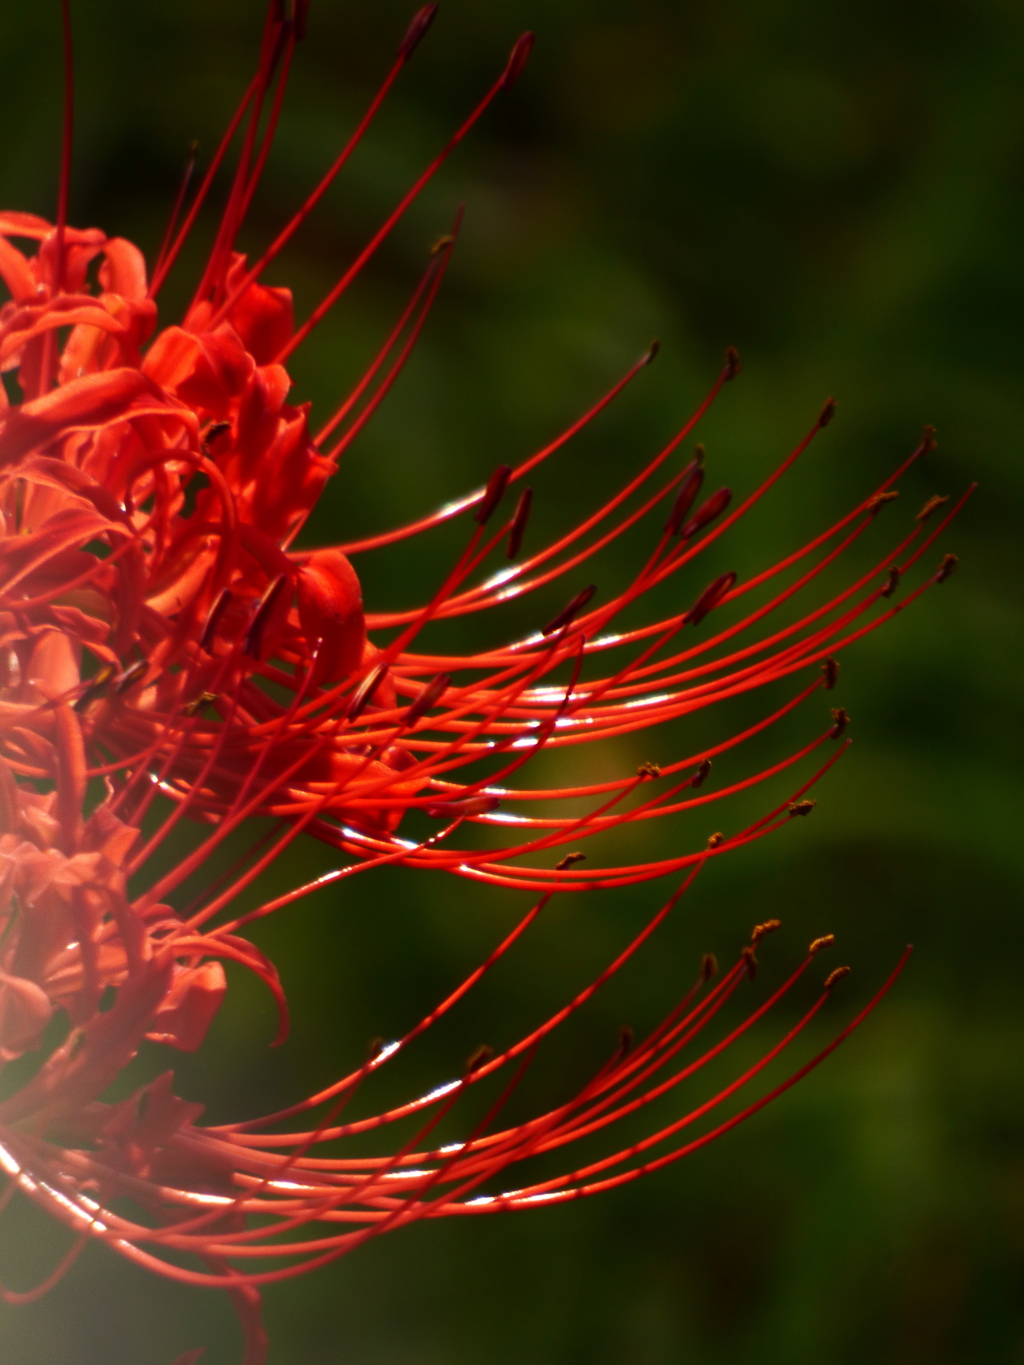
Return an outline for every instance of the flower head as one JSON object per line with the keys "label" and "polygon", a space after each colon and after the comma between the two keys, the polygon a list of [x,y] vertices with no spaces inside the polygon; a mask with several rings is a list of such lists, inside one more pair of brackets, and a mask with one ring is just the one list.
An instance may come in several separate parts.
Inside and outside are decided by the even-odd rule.
{"label": "flower head", "polygon": [[[57,223],[20,213],[0,214],[0,272],[12,297],[0,314],[0,362],[13,379],[0,422],[0,1059],[44,1049],[36,1074],[0,1106],[0,1163],[13,1184],[69,1225],[79,1247],[89,1236],[176,1279],[227,1287],[247,1324],[249,1363],[264,1359],[257,1286],[338,1257],[371,1236],[425,1217],[483,1213],[579,1198],[677,1160],[752,1113],[831,1051],[866,1010],[821,1054],[726,1118],[713,1116],[800,1035],[846,969],[831,972],[802,1021],[717,1094],[641,1139],[587,1163],[505,1188],[508,1168],[605,1130],[676,1088],[737,1041],[797,984],[828,939],[816,940],[796,972],[715,1043],[704,1042],[754,969],[765,924],[724,975],[706,958],[691,993],[638,1045],[625,1035],[605,1065],[561,1106],[502,1128],[498,1116],[543,1040],[643,946],[707,861],[809,812],[808,790],[845,748],[846,711],[835,709],[796,752],[734,785],[715,788],[712,762],[836,681],[835,653],[950,574],[951,556],[898,600],[894,594],[961,505],[934,517],[935,499],[872,568],[831,596],[818,588],[841,554],[870,530],[901,474],[934,445],[930,430],[891,478],[791,555],[750,578],[702,573],[695,560],[734,528],[832,420],[831,399],[775,473],[736,503],[729,488],[706,488],[704,451],[687,445],[709,406],[740,368],[733,350],[698,408],[617,494],[545,545],[530,546],[531,471],[557,453],[651,363],[652,347],[572,427],[515,467],[499,466],[483,487],[411,525],[345,544],[302,548],[299,535],[341,456],[386,396],[430,313],[459,231],[441,238],[388,340],[329,419],[312,432],[308,406],[291,404],[287,362],[491,101],[520,74],[532,40],[519,39],[502,74],[311,316],[296,328],[290,292],[262,277],[337,175],[429,26],[435,5],[416,15],[380,91],[320,185],[253,266],[234,244],[267,156],[306,7],[270,5],[259,69],[179,228],[180,202],[151,274],[134,244],[67,224],[67,155]],[[439,870],[533,893],[532,908],[485,962],[429,1015],[335,1084],[275,1115],[217,1128],[200,1126],[201,1107],[173,1096],[170,1072],[117,1104],[103,1096],[144,1040],[195,1050],[225,995],[224,960],[246,964],[268,984],[287,1023],[277,971],[240,930],[316,889],[386,862]],[[473,1055],[460,1075],[408,1103],[358,1117],[347,1114],[379,1071],[450,1010],[518,940],[556,894],[682,873],[684,879],[623,952],[567,1006],[494,1056]],[[794,696],[741,734],[607,780],[544,788],[528,780],[537,754],[639,731],[792,677]],[[690,812],[792,769],[785,797],[744,829],[702,836],[661,862],[581,867],[577,844],[628,823]],[[442,578],[401,611],[366,610],[354,559],[463,517],[466,545]],[[157,298],[236,135],[241,145],[223,216],[195,296],[180,323],[158,326]],[[561,583],[560,607],[537,615],[537,628],[462,656],[430,648],[429,629],[454,617],[488,614]],[[242,912],[234,901],[303,833],[348,855],[337,870]],[[281,821],[236,871],[182,909],[181,889],[256,814]],[[628,584],[608,593],[587,582],[589,561],[636,526],[650,526],[649,548]],[[439,1143],[434,1131],[468,1092],[502,1075],[488,1112],[455,1143]],[[403,1122],[413,1130],[380,1156],[339,1156],[340,1139]],[[159,875],[151,859],[186,816],[209,827],[192,850]],[[670,580],[688,584],[671,615],[635,624],[634,606]],[[501,837],[473,843],[473,824]],[[402,828],[417,810],[433,824]],[[141,1213],[118,1212],[125,1195]]]}

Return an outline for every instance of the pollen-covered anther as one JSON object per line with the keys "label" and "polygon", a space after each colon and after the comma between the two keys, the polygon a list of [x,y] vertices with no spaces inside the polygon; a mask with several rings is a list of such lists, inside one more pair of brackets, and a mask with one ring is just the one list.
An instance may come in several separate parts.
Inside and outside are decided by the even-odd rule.
{"label": "pollen-covered anther", "polygon": [[839,661],[832,657],[828,657],[821,665],[823,677],[823,685],[826,690],[833,690],[836,684],[839,671]]}
{"label": "pollen-covered anther", "polygon": [[933,495],[926,502],[919,513],[916,515],[915,520],[920,523],[924,523],[941,506],[949,501],[948,495]]}
{"label": "pollen-covered anther", "polygon": [[878,512],[882,506],[898,498],[899,494],[898,490],[890,490],[874,494],[867,501],[865,509],[869,514],[874,514]]}
{"label": "pollen-covered anther", "polygon": [[148,660],[138,660],[132,664],[114,680],[113,689],[115,695],[121,695],[139,682],[147,673],[150,666]]}
{"label": "pollen-covered anther", "polygon": [[200,648],[206,652],[210,652],[210,647],[216,636],[217,630],[226,610],[232,601],[233,595],[230,589],[225,588],[218,596],[209,614],[200,639]]}
{"label": "pollen-covered anther", "polygon": [[83,711],[91,701],[95,699],[103,692],[117,671],[115,664],[109,663],[102,666],[86,685],[83,691],[74,704],[73,709],[77,712]]}
{"label": "pollen-covered anther", "polygon": [[564,856],[555,866],[555,871],[562,871],[567,870],[577,863],[586,860],[587,855],[580,851],[575,851]]}
{"label": "pollen-covered anther", "polygon": [[487,484],[474,517],[475,521],[482,526],[486,524],[501,501],[505,491],[512,472],[511,467],[505,463],[497,467]]}
{"label": "pollen-covered anther", "polygon": [[230,434],[232,427],[230,422],[221,420],[211,424],[202,435],[201,440],[202,450],[208,455],[214,453],[213,448],[223,436]]}
{"label": "pollen-covered anther", "polygon": [[741,956],[744,961],[748,978],[751,980],[755,978],[759,964],[753,946],[747,945],[742,949]]}
{"label": "pollen-covered anther", "polygon": [[671,537],[678,534],[688,516],[703,483],[704,472],[698,459],[694,458],[686,469],[670,515],[665,525],[665,533]]}
{"label": "pollen-covered anther", "polygon": [[708,499],[702,505],[682,529],[681,537],[684,541],[692,538],[696,533],[718,517],[730,503],[732,498],[732,491],[727,488],[721,488]]}
{"label": "pollen-covered anther", "polygon": [[453,245],[456,239],[453,234],[444,234],[436,239],[430,248],[429,254],[432,256],[437,256]]}
{"label": "pollen-covered anther", "polygon": [[637,776],[642,779],[655,779],[661,777],[661,769],[659,765],[653,762],[647,761],[637,767]]}
{"label": "pollen-covered anther", "polygon": [[289,584],[289,576],[282,574],[277,577],[268,588],[258,606],[246,636],[244,651],[247,655],[255,659],[261,659],[268,648],[270,639],[273,633],[272,627],[278,623],[278,618],[287,614],[286,588]]}
{"label": "pollen-covered anther", "polygon": [[710,774],[712,767],[712,763],[710,759],[704,759],[699,766],[690,781],[691,789],[697,789],[703,785]]}
{"label": "pollen-covered anther", "polygon": [[720,847],[724,841],[725,837],[722,832],[715,832],[708,837],[706,844],[706,849],[714,849]]}
{"label": "pollen-covered anther", "polygon": [[758,943],[760,939],[776,931],[781,928],[781,920],[774,918],[766,921],[755,926],[752,932],[751,939],[752,944]]}
{"label": "pollen-covered anther", "polygon": [[941,583],[945,581],[956,571],[959,563],[958,557],[953,554],[947,554],[944,557],[936,576],[936,582]]}
{"label": "pollen-covered anther", "polygon": [[816,800],[805,798],[800,800],[789,803],[788,810],[790,816],[807,816],[816,806]]}
{"label": "pollen-covered anther", "polygon": [[825,401],[818,418],[818,424],[819,428],[823,428],[829,425],[835,415],[836,407],[836,400],[831,397]]}
{"label": "pollen-covered anther", "polygon": [[899,584],[902,572],[899,566],[895,564],[889,567],[886,583],[879,594],[883,598],[889,598],[894,594]]}
{"label": "pollen-covered anther", "polygon": [[822,951],[832,946],[835,941],[835,935],[830,933],[823,936],[819,937],[812,941],[808,948],[808,955],[813,956]]}
{"label": "pollen-covered anther", "polygon": [[725,357],[725,381],[731,381],[741,371],[741,364],[738,350],[733,345],[726,348]]}
{"label": "pollen-covered anther", "polygon": [[372,700],[376,692],[389,672],[389,666],[382,662],[375,665],[367,674],[352,695],[345,712],[346,719],[350,722],[357,720],[365,708]]}
{"label": "pollen-covered anther", "polygon": [[717,957],[712,953],[708,952],[703,954],[701,962],[700,977],[703,982],[707,982],[719,972]]}
{"label": "pollen-covered anther", "polygon": [[526,487],[521,495],[510,525],[507,556],[510,560],[515,558],[519,552],[528,522],[532,503],[533,491],[531,487]]}
{"label": "pollen-covered anther", "polygon": [[485,1044],[481,1044],[471,1053],[466,1062],[466,1074],[472,1075],[494,1056],[493,1048]]}
{"label": "pollen-covered anther", "polygon": [[464,818],[491,812],[500,806],[500,798],[493,796],[481,795],[458,800],[436,802],[426,807],[426,813],[430,818],[445,819]]}
{"label": "pollen-covered anther", "polygon": [[596,585],[590,585],[575,595],[567,605],[542,631],[542,635],[546,637],[569,625],[578,613],[590,602],[596,591]]}
{"label": "pollen-covered anther", "polygon": [[686,623],[696,626],[718,605],[736,582],[737,574],[733,572],[729,572],[718,577],[707,587],[687,614],[685,618]]}
{"label": "pollen-covered anther", "polygon": [[824,984],[824,989],[829,990],[841,980],[850,974],[851,968],[847,965],[843,965],[833,970],[826,978]]}
{"label": "pollen-covered anther", "polygon": [[217,694],[207,691],[203,691],[196,697],[184,704],[181,708],[182,714],[190,718],[195,716],[207,705],[217,700]]}
{"label": "pollen-covered anther", "polygon": [[921,454],[929,454],[937,447],[936,430],[934,426],[929,424],[924,427],[922,436],[921,449]]}
{"label": "pollen-covered anther", "polygon": [[845,708],[832,708],[832,715],[834,723],[829,733],[831,738],[836,739],[842,735],[850,722],[850,716]]}
{"label": "pollen-covered anther", "polygon": [[426,685],[419,695],[408,708],[403,718],[404,724],[411,727],[424,716],[438,702],[450,685],[451,679],[448,674],[438,674],[433,680]]}

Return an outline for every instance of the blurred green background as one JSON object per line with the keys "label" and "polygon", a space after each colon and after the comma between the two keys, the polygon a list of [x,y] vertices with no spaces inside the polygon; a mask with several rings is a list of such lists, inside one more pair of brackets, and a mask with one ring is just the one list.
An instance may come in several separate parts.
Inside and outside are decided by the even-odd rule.
{"label": "blurred green background", "polygon": [[[297,393],[324,412],[374,350],[459,200],[468,206],[462,241],[414,362],[335,480],[310,536],[353,536],[427,510],[552,437],[658,335],[664,352],[626,397],[541,480],[532,544],[623,480],[694,408],[731,342],[745,368],[705,431],[712,478],[748,490],[803,433],[830,392],[840,400],[837,419],[767,507],[731,537],[728,566],[749,571],[815,534],[882,479],[933,421],[941,442],[855,564],[870,563],[931,493],[981,489],[926,562],[955,548],[962,572],[846,657],[836,700],[854,715],[855,746],[819,791],[815,817],[708,869],[665,937],[538,1063],[533,1098],[554,1100],[609,1052],[622,1022],[649,1026],[674,1003],[706,948],[730,961],[755,921],[777,913],[788,931],[763,950],[768,984],[821,932],[834,930],[855,973],[814,1036],[823,1042],[882,979],[908,940],[918,949],[896,993],[829,1064],[750,1123],[675,1168],[599,1201],[525,1215],[420,1225],[265,1296],[275,1363],[367,1365],[628,1365],[1024,1361],[1024,1020],[1021,1009],[1020,431],[1024,412],[1024,10],[1012,0],[720,0],[449,0],[358,157],[271,279],[292,284],[304,314],[489,82],[521,28],[537,30],[537,49],[522,82],[485,119],[293,368]],[[213,1120],[250,1114],[325,1080],[362,1055],[367,1037],[398,1034],[496,940],[524,901],[457,882],[392,871],[308,901],[257,936],[280,964],[296,1017],[289,1046],[269,1054],[270,1006],[240,978],[202,1056],[177,1065],[180,1093],[206,1101]],[[78,86],[73,221],[134,238],[152,258],[190,140],[209,155],[252,68],[262,8],[253,0],[130,5],[123,0],[73,0]],[[221,1297],[152,1280],[96,1246],[46,1300],[0,1313],[2,1365],[167,1365],[180,1350],[208,1343],[210,1365],[238,1359],[237,1328]],[[360,5],[315,0],[279,139],[242,245],[263,245],[332,157],[386,68],[410,11],[396,0]],[[395,1083],[404,1095],[444,1079],[481,1039],[497,1045],[562,1001],[621,944],[665,889],[654,885],[571,900]],[[6,124],[0,166],[4,205],[52,215],[59,130],[57,5],[7,6],[0,58]],[[459,537],[438,537],[407,554],[359,560],[370,605],[411,605],[441,571]],[[669,734],[570,757],[591,778],[675,755],[759,712],[765,701]],[[15,1206],[0,1224],[0,1275],[26,1288],[52,1263],[59,1240]],[[646,828],[635,852],[698,846],[709,831],[701,821]],[[735,770],[817,732],[826,719],[821,698]],[[648,542],[640,536],[601,561],[601,584],[625,583]],[[165,320],[182,304],[213,217],[161,301]],[[710,821],[731,830],[769,803],[764,793]],[[307,847],[274,885],[332,861]],[[545,619],[568,595],[558,587],[523,620]]]}

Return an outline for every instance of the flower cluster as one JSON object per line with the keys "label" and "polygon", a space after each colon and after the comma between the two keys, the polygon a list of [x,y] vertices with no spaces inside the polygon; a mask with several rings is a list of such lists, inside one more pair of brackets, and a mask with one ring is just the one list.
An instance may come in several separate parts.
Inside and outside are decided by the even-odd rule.
{"label": "flower cluster", "polygon": [[[334,414],[314,434],[307,405],[291,404],[287,359],[355,277],[445,158],[526,62],[530,35],[517,42],[505,71],[306,322],[296,329],[290,292],[262,278],[341,169],[432,21],[436,5],[417,14],[378,95],[325,178],[254,266],[234,246],[270,146],[305,8],[269,7],[259,68],[180,226],[185,189],[151,275],[133,243],[67,224],[67,157],[57,223],[18,212],[0,213],[0,272],[11,296],[0,315],[0,608],[0,1059],[38,1053],[36,1071],[0,1104],[0,1162],[10,1184],[67,1223],[75,1239],[53,1282],[90,1237],[175,1279],[227,1288],[245,1323],[248,1365],[264,1359],[258,1286],[333,1259],[374,1235],[424,1217],[486,1213],[579,1197],[635,1178],[699,1147],[767,1102],[832,1050],[866,1010],[816,1059],[693,1137],[687,1131],[755,1079],[805,1028],[845,969],[832,972],[811,1009],[759,1061],[702,1104],[619,1151],[515,1190],[485,1191],[512,1166],[603,1130],[673,1090],[744,1036],[799,979],[829,938],[817,940],[796,972],[717,1042],[702,1041],[755,963],[765,924],[724,975],[707,956],[692,991],[635,1047],[628,1037],[582,1090],[551,1111],[504,1129],[496,1118],[541,1042],[646,943],[706,862],[809,811],[807,791],[843,750],[844,710],[793,754],[734,785],[714,788],[711,763],[836,681],[835,654],[952,572],[951,555],[897,602],[895,592],[960,507],[934,498],[878,563],[830,597],[814,593],[835,561],[869,529],[907,467],[933,447],[931,431],[888,481],[785,559],[744,582],[731,572],[700,584],[675,615],[616,630],[621,615],[716,544],[768,492],[832,418],[831,401],[776,472],[735,505],[730,489],[706,490],[702,448],[674,460],[739,364],[731,350],[707,396],[670,442],[615,495],[552,542],[524,554],[532,494],[524,479],[595,417],[653,360],[653,347],[566,432],[516,467],[500,466],[483,488],[412,525],[345,545],[300,549],[299,534],[343,453],[385,397],[424,325],[458,235],[442,238],[389,338]],[[430,1015],[328,1089],[276,1114],[215,1129],[198,1124],[202,1107],[174,1096],[170,1071],[118,1104],[103,1097],[145,1040],[194,1051],[225,996],[224,960],[247,965],[274,991],[286,1030],[285,998],[272,963],[239,931],[315,889],[385,863],[435,869],[534,894],[532,908],[485,962]],[[452,1007],[518,940],[554,895],[672,874],[684,879],[618,958],[562,1010],[495,1056],[474,1055],[461,1076],[404,1105],[364,1117],[341,1116],[375,1073]],[[521,782],[536,754],[647,728],[793,676],[795,695],[752,727],[710,747],[603,782],[540,789]],[[576,845],[627,823],[689,812],[808,761],[782,801],[749,826],[647,864],[580,866]],[[351,558],[461,517],[469,524],[464,550],[421,604],[391,613],[367,612]],[[565,579],[567,604],[541,629],[466,657],[427,651],[420,641],[436,621],[486,612]],[[209,261],[182,322],[158,328],[156,298],[236,138],[241,147]],[[301,835],[316,837],[347,855],[336,871],[241,913],[231,905]],[[588,561],[635,526],[655,522],[649,554],[622,591],[603,600],[581,583]],[[279,821],[233,873],[183,910],[178,890],[257,815]],[[432,1135],[463,1095],[499,1072],[509,1078],[484,1118],[460,1142],[438,1145]],[[414,1131],[382,1156],[339,1157],[338,1140],[409,1119]],[[194,848],[159,876],[151,860],[186,817],[206,828]],[[433,824],[415,840],[399,832],[416,809]],[[116,1212],[125,1196],[140,1214]]]}

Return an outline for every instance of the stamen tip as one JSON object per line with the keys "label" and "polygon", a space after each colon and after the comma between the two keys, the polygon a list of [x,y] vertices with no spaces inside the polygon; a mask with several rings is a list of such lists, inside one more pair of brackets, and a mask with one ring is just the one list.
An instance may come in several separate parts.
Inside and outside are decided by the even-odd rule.
{"label": "stamen tip", "polygon": [[439,8],[438,3],[432,3],[424,6],[415,14],[397,51],[397,55],[407,62],[411,57],[431,26]]}
{"label": "stamen tip", "polygon": [[936,580],[939,584],[947,580],[957,569],[959,562],[958,557],[953,554],[946,554],[944,557],[936,576]]}
{"label": "stamen tip", "polygon": [[813,956],[833,945],[835,941],[835,935],[830,933],[823,936],[819,937],[812,941],[808,948],[808,955]]}
{"label": "stamen tip", "polygon": [[818,803],[812,799],[807,798],[789,803],[788,812],[791,817],[809,815]]}
{"label": "stamen tip", "polygon": [[851,968],[845,965],[835,969],[829,974],[824,983],[824,990],[829,990],[842,979],[850,974]]}
{"label": "stamen tip", "polygon": [[836,409],[836,401],[832,396],[825,401],[818,418],[818,427],[823,428],[828,426],[834,417]]}
{"label": "stamen tip", "polygon": [[754,926],[751,937],[751,944],[759,943],[760,939],[776,931],[781,928],[781,920],[774,918]]}
{"label": "stamen tip", "polygon": [[507,89],[511,87],[521,74],[529,58],[535,39],[535,35],[529,31],[520,36],[513,48],[501,80],[502,88]]}

